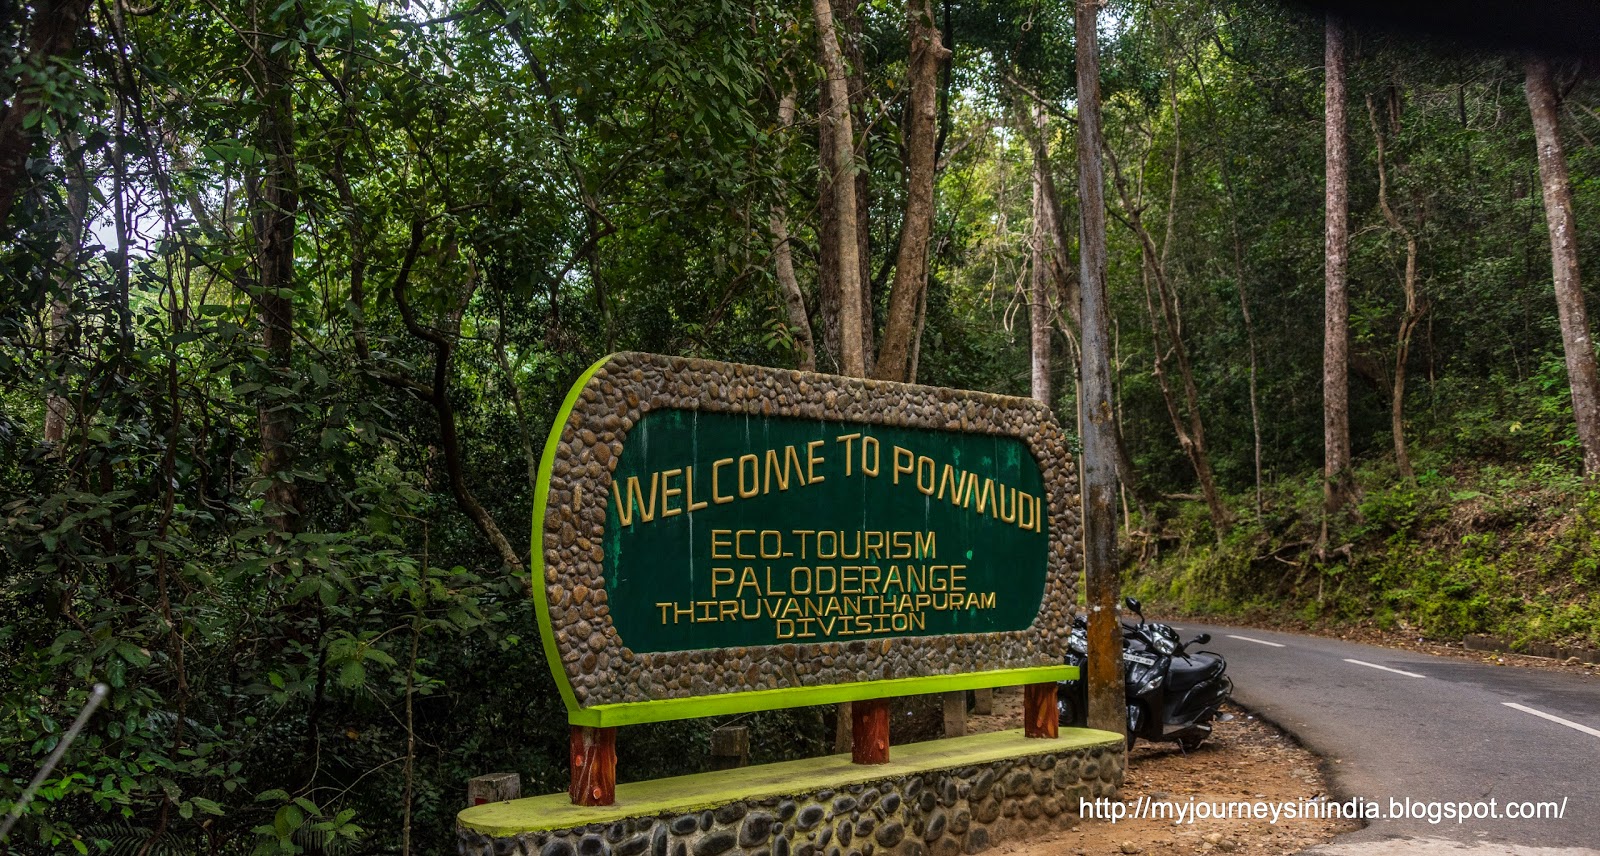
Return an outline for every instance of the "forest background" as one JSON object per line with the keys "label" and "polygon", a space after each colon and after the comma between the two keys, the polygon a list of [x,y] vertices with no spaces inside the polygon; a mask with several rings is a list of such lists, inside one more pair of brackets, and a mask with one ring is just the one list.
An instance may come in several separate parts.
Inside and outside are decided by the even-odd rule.
{"label": "forest background", "polygon": [[[444,852],[466,777],[517,769],[529,794],[564,786],[565,718],[538,646],[525,566],[535,459],[568,384],[600,355],[625,348],[1043,397],[1076,436],[1080,205],[1072,5],[1006,0],[783,4],[765,2],[233,0],[33,0],[0,11],[0,601],[0,810],[16,798],[98,680],[112,695],[5,846],[16,852]],[[1099,11],[1111,334],[1125,588],[1169,609],[1590,645],[1600,643],[1600,495],[1586,477],[1553,275],[1600,269],[1600,88],[1590,67],[1428,43],[1338,23],[1269,0],[1111,0]],[[625,777],[697,770],[710,720],[624,730]],[[813,710],[750,717],[766,759],[814,752],[829,735]],[[1348,463],[1325,474],[1324,379],[1348,370]],[[1569,172],[1575,266],[1553,256],[1546,201],[1554,156]],[[1347,264],[1348,354],[1324,363],[1324,305]],[[1349,237],[1324,241],[1329,187],[1348,191]],[[1334,181],[1327,141],[1348,141],[1347,175]],[[1529,92],[1555,117],[1537,143]],[[1344,97],[1325,85],[1336,42]]]}

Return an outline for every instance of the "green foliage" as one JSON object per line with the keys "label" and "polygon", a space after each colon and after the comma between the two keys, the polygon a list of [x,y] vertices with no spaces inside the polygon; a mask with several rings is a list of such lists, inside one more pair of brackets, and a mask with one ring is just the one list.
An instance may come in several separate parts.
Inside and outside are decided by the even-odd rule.
{"label": "green foliage", "polygon": [[[174,2],[149,15],[94,4],[70,58],[31,67],[23,12],[0,14],[0,97],[37,83],[48,107],[25,118],[30,157],[0,253],[0,810],[9,807],[99,680],[112,694],[8,842],[18,852],[337,853],[447,850],[464,780],[492,769],[519,770],[529,794],[565,787],[565,715],[544,665],[517,560],[528,547],[529,465],[571,380],[603,353],[624,348],[791,366],[798,336],[778,290],[773,223],[782,216],[815,339],[826,342],[831,310],[821,292],[816,37],[806,10],[771,3],[363,2]],[[1195,479],[1153,365],[1174,343],[1156,335],[1143,244],[1114,220],[1109,247],[1118,419],[1139,479],[1128,546],[1130,592],[1189,609],[1594,643],[1600,563],[1600,497],[1580,478],[1530,126],[1518,70],[1504,58],[1363,33],[1351,65],[1353,425],[1363,496],[1355,519],[1334,522],[1328,555],[1308,555],[1321,536],[1322,30],[1316,17],[1264,0],[1127,0],[1106,7],[1102,74],[1108,145],[1170,276],[1212,461],[1236,525],[1219,535],[1192,493]],[[1071,5],[979,0],[934,9],[956,56],[941,84],[938,202],[916,377],[922,383],[1027,394],[1034,153],[1019,125],[1037,104],[1071,270],[1076,264],[1075,69]],[[905,22],[901,5],[837,7],[852,45],[874,322],[885,320],[904,204]],[[1379,212],[1370,96],[1391,150],[1391,197],[1416,234],[1426,315],[1411,344],[1404,414],[1419,475],[1407,483],[1387,460],[1403,246]],[[1597,82],[1563,71],[1583,270],[1600,269]],[[700,770],[710,721],[624,731],[624,780]],[[802,756],[832,743],[826,710],[744,716],[760,761]],[[1071,435],[1076,411],[1070,275],[1056,299],[1054,406]],[[265,228],[285,212],[294,221],[284,280],[273,279]],[[288,302],[287,345],[267,346],[272,298]],[[278,416],[289,436],[267,443],[263,427]],[[1258,450],[1265,477],[1259,518],[1254,490]],[[792,91],[796,120],[780,120],[777,104]]]}
{"label": "green foliage", "polygon": [[1187,612],[1298,620],[1310,624],[1370,624],[1383,629],[1405,628],[1438,639],[1458,639],[1465,634],[1489,634],[1517,641],[1587,646],[1598,645],[1595,587],[1600,560],[1600,493],[1568,471],[1541,464],[1455,469],[1447,476],[1432,468],[1411,484],[1399,481],[1382,465],[1363,467],[1359,474],[1363,490],[1359,520],[1331,533],[1331,543],[1349,542],[1348,555],[1319,564],[1311,549],[1320,517],[1320,491],[1272,492],[1266,526],[1243,524],[1221,545],[1212,546],[1198,526],[1175,555],[1166,555],[1132,574],[1127,587],[1148,602]]}

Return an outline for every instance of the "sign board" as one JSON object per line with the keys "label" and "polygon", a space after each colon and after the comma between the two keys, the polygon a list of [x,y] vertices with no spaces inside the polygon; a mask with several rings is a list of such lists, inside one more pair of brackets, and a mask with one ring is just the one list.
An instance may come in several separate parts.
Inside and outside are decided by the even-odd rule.
{"label": "sign board", "polygon": [[1078,506],[1071,459],[1050,410],[1027,399],[639,354],[618,354],[601,361],[578,381],[554,427],[541,466],[535,521],[535,592],[547,654],[575,723],[635,721],[890,694],[870,681],[908,682],[894,692],[1011,683],[1036,682],[1061,667],[1077,562]]}

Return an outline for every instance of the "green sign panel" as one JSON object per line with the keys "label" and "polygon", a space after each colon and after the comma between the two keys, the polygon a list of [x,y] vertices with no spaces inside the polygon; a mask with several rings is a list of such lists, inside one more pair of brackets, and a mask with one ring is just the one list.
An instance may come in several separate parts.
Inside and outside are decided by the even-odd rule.
{"label": "green sign panel", "polygon": [[1049,564],[1049,512],[1040,465],[1016,437],[825,420],[665,408],[647,413],[630,429],[609,481],[602,569],[610,619],[624,645],[638,653],[851,641],[890,637],[983,634],[1027,629],[1039,612]]}

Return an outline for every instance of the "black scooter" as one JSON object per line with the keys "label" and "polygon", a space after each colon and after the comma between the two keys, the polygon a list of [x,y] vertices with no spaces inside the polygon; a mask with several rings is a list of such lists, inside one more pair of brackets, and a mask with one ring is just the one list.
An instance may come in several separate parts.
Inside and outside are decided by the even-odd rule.
{"label": "black scooter", "polygon": [[[1126,598],[1126,607],[1140,618],[1138,624],[1123,623],[1123,663],[1127,716],[1127,738],[1130,749],[1138,737],[1151,742],[1176,742],[1186,751],[1199,747],[1211,733],[1213,720],[1219,718],[1219,708],[1231,695],[1232,681],[1225,675],[1226,663],[1220,655],[1205,651],[1189,653],[1186,647],[1210,642],[1209,634],[1202,634],[1185,644],[1169,625],[1144,620],[1138,600]],[[1080,667],[1079,678],[1058,684],[1059,719],[1062,726],[1083,727],[1087,717],[1087,616],[1079,615],[1074,618],[1066,664]]]}

